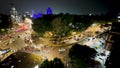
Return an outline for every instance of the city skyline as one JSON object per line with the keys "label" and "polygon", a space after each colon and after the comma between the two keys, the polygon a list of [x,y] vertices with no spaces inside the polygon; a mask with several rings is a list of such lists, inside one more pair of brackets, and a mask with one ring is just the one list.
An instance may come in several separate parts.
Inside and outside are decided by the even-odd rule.
{"label": "city skyline", "polygon": [[35,0],[37,1],[31,0],[32,1],[26,0],[21,0],[17,1],[13,0],[9,1],[11,0],[4,0],[6,1],[1,1],[0,4],[0,13],[4,13],[8,14],[11,7],[10,3],[11,4],[12,2],[14,6],[15,6],[19,13],[23,13],[27,11],[30,12],[34,11],[36,13],[42,12],[42,13],[46,14],[46,9],[49,7],[51,7],[53,11],[54,14],[64,13],[77,14],[90,14],[88,13],[96,14],[100,14],[110,12],[112,10],[114,12],[118,12],[120,8],[117,6],[120,4],[116,3],[119,1],[115,0],[114,1],[112,0],[105,0],[107,1],[101,0],[63,0],[65,1],[57,0],[48,0],[50,1],[44,0]]}

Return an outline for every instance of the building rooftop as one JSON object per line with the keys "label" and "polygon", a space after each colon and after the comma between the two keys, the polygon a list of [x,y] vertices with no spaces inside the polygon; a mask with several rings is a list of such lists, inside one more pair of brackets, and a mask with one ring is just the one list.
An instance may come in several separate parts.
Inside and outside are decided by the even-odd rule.
{"label": "building rooftop", "polygon": [[116,33],[120,33],[120,23],[118,22],[113,22],[111,30],[111,32]]}

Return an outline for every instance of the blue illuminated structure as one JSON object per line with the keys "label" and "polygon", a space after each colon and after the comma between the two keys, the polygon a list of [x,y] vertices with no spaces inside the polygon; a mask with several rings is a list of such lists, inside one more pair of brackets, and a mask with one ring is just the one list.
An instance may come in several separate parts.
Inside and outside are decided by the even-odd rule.
{"label": "blue illuminated structure", "polygon": [[[44,17],[43,16],[43,15],[40,11],[38,14],[34,14],[36,13],[32,10],[33,15],[31,16],[35,19]],[[52,15],[53,13],[51,8],[49,7],[46,9],[47,15]]]}
{"label": "blue illuminated structure", "polygon": [[33,16],[31,16],[35,19],[44,17],[43,16],[43,14],[41,13],[37,13],[39,14],[33,14]]}
{"label": "blue illuminated structure", "polygon": [[53,13],[51,8],[49,6],[46,11],[47,11],[47,15],[52,15]]}
{"label": "blue illuminated structure", "polygon": [[38,13],[37,16],[37,18],[42,18],[43,16],[43,14],[42,13]]}
{"label": "blue illuminated structure", "polygon": [[32,18],[33,17],[35,19],[37,19],[37,14],[33,14]]}

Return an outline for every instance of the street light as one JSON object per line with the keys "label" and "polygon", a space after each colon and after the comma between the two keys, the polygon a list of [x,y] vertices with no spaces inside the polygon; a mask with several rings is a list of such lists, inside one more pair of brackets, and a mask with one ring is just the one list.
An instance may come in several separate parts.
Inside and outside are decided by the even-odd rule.
{"label": "street light", "polygon": [[37,65],[33,68],[39,68],[39,66]]}

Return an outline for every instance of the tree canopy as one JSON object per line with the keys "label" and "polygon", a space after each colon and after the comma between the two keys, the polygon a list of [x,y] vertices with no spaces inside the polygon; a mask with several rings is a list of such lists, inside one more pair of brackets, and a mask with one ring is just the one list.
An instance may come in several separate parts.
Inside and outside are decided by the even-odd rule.
{"label": "tree canopy", "polygon": [[[73,65],[73,68],[75,64],[76,65],[78,66],[75,66],[75,68],[88,68],[88,67],[93,65],[94,63],[93,57],[94,59],[96,52],[95,50],[88,47],[84,45],[74,44],[76,45],[73,45],[69,52],[69,56]],[[82,66],[81,67],[81,65],[82,65]]]}
{"label": "tree canopy", "polygon": [[54,58],[54,60],[52,61],[45,60],[40,66],[39,68],[64,68],[64,64],[62,62],[59,58]]}
{"label": "tree canopy", "polygon": [[[66,36],[70,34],[70,31],[82,31],[86,29],[86,28],[92,24],[92,23],[89,18],[88,18],[84,16],[80,16],[82,17],[74,15],[66,14],[62,15],[64,14],[60,14],[58,15],[49,15],[51,16],[47,15],[43,15],[43,17],[42,18],[34,19],[33,29],[42,35],[43,34],[47,31],[52,31],[54,34],[59,35],[60,35],[60,36],[64,33]],[[69,24],[72,24],[70,27]]]}

